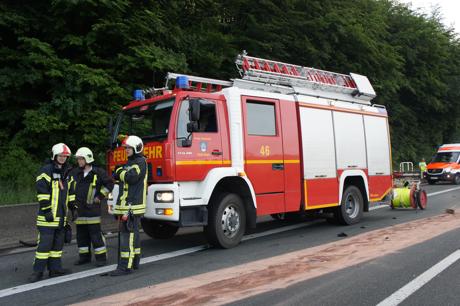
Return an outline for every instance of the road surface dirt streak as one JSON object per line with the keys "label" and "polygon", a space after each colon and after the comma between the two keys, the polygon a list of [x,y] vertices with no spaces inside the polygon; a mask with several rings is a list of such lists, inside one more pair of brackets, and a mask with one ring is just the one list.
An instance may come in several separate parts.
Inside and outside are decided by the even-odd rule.
{"label": "road surface dirt streak", "polygon": [[78,305],[182,305],[219,305],[235,301],[266,292],[284,288],[293,284],[396,252],[401,249],[420,243],[452,230],[460,227],[460,215],[444,214],[365,233],[349,238],[315,247],[289,253],[228,268],[218,270],[194,276],[171,281],[85,302]]}

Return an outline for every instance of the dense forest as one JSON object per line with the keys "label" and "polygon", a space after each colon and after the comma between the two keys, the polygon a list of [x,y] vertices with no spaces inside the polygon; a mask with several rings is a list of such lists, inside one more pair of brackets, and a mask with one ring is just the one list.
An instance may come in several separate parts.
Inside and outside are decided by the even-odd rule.
{"label": "dense forest", "polygon": [[106,126],[108,118],[130,100],[133,89],[164,85],[164,75],[169,71],[223,79],[238,77],[233,60],[244,48],[251,55],[348,74],[354,72],[368,76],[379,96],[373,102],[385,105],[389,111],[394,163],[404,160],[417,161],[422,157],[429,159],[439,144],[460,141],[460,42],[454,31],[442,24],[441,16],[435,9],[431,15],[423,15],[393,0],[189,0],[185,1],[147,0],[40,0],[3,0],[0,4],[0,104],[0,152],[3,163],[0,172],[2,190],[19,190],[33,184],[35,173],[55,142],[65,142],[74,150],[83,145],[88,146],[98,153],[98,160],[103,162],[107,137]]}

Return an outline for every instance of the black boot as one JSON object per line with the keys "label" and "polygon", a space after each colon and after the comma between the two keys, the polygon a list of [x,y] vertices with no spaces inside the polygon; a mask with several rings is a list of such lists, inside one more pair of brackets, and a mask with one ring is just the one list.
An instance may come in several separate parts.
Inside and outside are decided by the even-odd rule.
{"label": "black boot", "polygon": [[129,274],[132,272],[131,269],[123,268],[118,268],[115,270],[110,272],[109,275],[110,276],[121,276]]}
{"label": "black boot", "polygon": [[89,263],[91,262],[91,259],[89,258],[80,258],[73,264],[77,266]]}
{"label": "black boot", "polygon": [[72,273],[73,272],[69,269],[64,269],[62,268],[58,270],[53,270],[49,271],[49,277],[57,277]]}
{"label": "black boot", "polygon": [[28,277],[28,281],[31,283],[33,283],[39,281],[43,278],[43,272],[34,272]]}

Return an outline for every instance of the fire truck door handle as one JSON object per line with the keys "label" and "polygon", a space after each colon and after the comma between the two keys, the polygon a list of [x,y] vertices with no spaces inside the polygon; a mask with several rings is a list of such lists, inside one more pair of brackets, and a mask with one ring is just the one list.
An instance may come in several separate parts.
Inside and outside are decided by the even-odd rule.
{"label": "fire truck door handle", "polygon": [[279,163],[276,163],[272,164],[272,170],[284,170],[284,164]]}
{"label": "fire truck door handle", "polygon": [[214,151],[213,150],[211,154],[214,155],[218,156],[223,154],[221,151],[215,150]]}

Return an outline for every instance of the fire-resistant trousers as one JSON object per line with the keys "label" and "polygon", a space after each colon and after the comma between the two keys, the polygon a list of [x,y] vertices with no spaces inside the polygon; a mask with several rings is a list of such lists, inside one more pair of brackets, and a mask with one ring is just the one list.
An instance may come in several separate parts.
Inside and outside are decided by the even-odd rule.
{"label": "fire-resistant trousers", "polygon": [[101,223],[95,224],[77,224],[77,240],[79,255],[82,260],[91,260],[91,244],[95,255],[96,261],[107,261],[107,250],[105,240],[101,230]]}
{"label": "fire-resistant trousers", "polygon": [[64,234],[65,232],[64,227],[52,228],[54,227],[43,227],[39,226],[38,228],[39,232],[38,241],[33,268],[34,272],[44,272],[47,266],[49,271],[57,271],[62,269],[61,260],[64,243]]}
{"label": "fire-resistant trousers", "polygon": [[140,260],[141,252],[140,240],[139,233],[139,228],[140,216],[132,216],[132,221],[120,221],[120,248],[119,246],[120,257],[118,265],[118,269],[127,269],[138,268]]}

